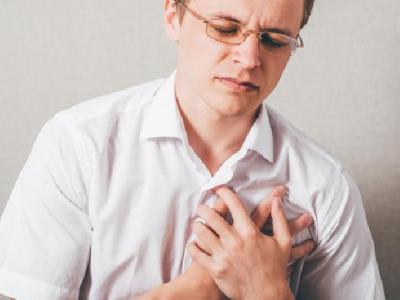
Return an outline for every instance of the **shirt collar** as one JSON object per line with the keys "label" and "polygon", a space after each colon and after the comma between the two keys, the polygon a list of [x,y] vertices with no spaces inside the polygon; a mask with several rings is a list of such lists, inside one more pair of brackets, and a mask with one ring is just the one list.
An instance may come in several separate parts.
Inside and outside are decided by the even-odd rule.
{"label": "shirt collar", "polygon": [[[165,81],[157,93],[146,114],[143,127],[141,133],[141,137],[146,138],[160,138],[164,137],[171,138],[176,138],[184,140],[185,134],[180,114],[177,106],[175,92],[175,84],[176,70]],[[255,151],[261,155],[272,164],[273,160],[273,136],[266,104],[264,102],[260,107],[258,116],[245,140],[242,149],[246,150],[250,149]]]}
{"label": "shirt collar", "polygon": [[174,87],[176,71],[174,71],[164,82],[156,94],[145,116],[143,126],[141,132],[141,137],[146,138],[156,138],[167,137],[183,139],[182,130],[180,123],[180,116],[176,102],[175,93],[175,89]]}
{"label": "shirt collar", "polygon": [[262,103],[260,107],[258,116],[250,130],[250,131],[241,149],[248,149],[252,150],[256,152],[265,158],[269,162],[273,163],[274,152],[273,147],[273,136],[267,108],[266,104]]}

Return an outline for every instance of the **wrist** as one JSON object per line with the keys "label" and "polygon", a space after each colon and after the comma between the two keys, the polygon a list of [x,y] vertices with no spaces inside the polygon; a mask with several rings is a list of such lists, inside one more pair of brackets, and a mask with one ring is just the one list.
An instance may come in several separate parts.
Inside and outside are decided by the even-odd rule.
{"label": "wrist", "polygon": [[238,299],[243,300],[249,299],[260,300],[293,300],[295,299],[286,281],[279,282],[275,282],[271,284],[264,285],[257,288],[254,288],[243,295]]}
{"label": "wrist", "polygon": [[174,280],[170,282],[171,286],[168,291],[168,296],[164,299],[194,299],[192,298],[201,299],[214,300],[218,299],[222,299],[223,293],[219,289],[212,278],[205,271],[200,273],[198,269],[192,267],[184,273],[179,276]]}
{"label": "wrist", "polygon": [[168,283],[163,284],[154,288],[143,294],[137,299],[139,300],[170,300],[177,299],[180,295],[178,287],[179,287],[172,282],[168,282]]}
{"label": "wrist", "polygon": [[294,297],[291,291],[289,286],[286,281],[284,282],[282,282],[277,289],[274,298],[270,298],[272,299],[289,300],[294,300]]}

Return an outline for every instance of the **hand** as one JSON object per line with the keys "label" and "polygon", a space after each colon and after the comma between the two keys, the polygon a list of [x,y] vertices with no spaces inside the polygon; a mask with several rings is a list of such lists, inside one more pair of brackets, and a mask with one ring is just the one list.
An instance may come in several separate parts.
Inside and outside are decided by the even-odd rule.
{"label": "hand", "polygon": [[[221,300],[226,299],[225,295],[220,290],[208,272],[201,266],[197,263],[193,261],[188,269],[173,280],[155,288],[142,295],[137,299],[144,300],[156,300],[160,299],[167,300],[182,299],[205,300]],[[214,207],[214,211],[219,214],[225,216],[227,211],[227,207],[222,201],[218,201]]]}
{"label": "hand", "polygon": [[220,290],[208,273],[197,263],[193,262],[191,266],[183,273],[173,280],[152,289],[139,297],[134,299],[147,300],[156,300],[160,299],[165,300],[185,299],[202,300],[221,300],[226,299],[225,295]]}
{"label": "hand", "polygon": [[[175,279],[171,282],[174,287],[177,287],[176,291],[180,291],[174,293],[174,299],[181,299],[216,300],[220,300],[227,299],[223,293],[220,290],[212,278],[209,274],[204,268],[194,261],[193,261],[189,268]],[[228,210],[226,206],[223,201],[217,201],[213,208],[215,212],[219,214],[220,216],[225,217]]]}
{"label": "hand", "polygon": [[[256,227],[261,228],[263,233],[270,235],[272,235],[272,225],[270,215],[273,198],[278,198],[282,199],[287,190],[285,186],[281,185],[274,188],[267,198],[266,198],[252,211],[251,217]],[[290,256],[286,274],[287,278],[290,278],[292,271],[292,264],[297,260],[306,256],[313,250],[315,245],[313,240],[312,239],[302,242],[302,243],[291,248]],[[305,213],[290,221],[289,222],[289,230],[292,237],[313,224],[313,219],[310,214]],[[226,204],[219,198],[213,208],[219,213],[220,216],[225,218],[228,211]]]}
{"label": "hand", "polygon": [[181,299],[216,300],[220,300],[225,299],[225,297],[206,270],[196,262],[192,262],[192,263],[188,269],[171,282],[173,286],[177,287],[176,291],[171,299]]}
{"label": "hand", "polygon": [[[269,235],[272,235],[272,225],[270,215],[272,202],[273,198],[279,197],[278,198],[282,199],[285,194],[287,190],[285,186],[277,186],[265,200],[260,203],[252,213],[252,219],[255,224],[257,228],[262,228],[262,232]],[[289,278],[292,272],[292,263],[301,258],[309,254],[313,250],[315,245],[313,240],[309,239],[291,248],[289,260],[289,264],[287,268],[287,278]],[[313,224],[313,219],[311,215],[306,212],[295,219],[289,221],[289,227],[290,235],[293,237],[301,231],[305,229]],[[225,212],[227,210],[219,205],[221,211]]]}
{"label": "hand", "polygon": [[198,222],[194,223],[194,230],[199,239],[199,243],[193,243],[189,245],[189,251],[195,261],[205,268],[225,295],[233,299],[286,299],[291,296],[286,281],[286,266],[290,257],[291,241],[290,230],[283,211],[281,207],[279,198],[273,198],[271,212],[273,222],[273,237],[264,235],[247,214],[246,210],[238,197],[229,188],[223,187],[216,191],[217,195],[224,201],[232,215],[233,221],[232,226],[226,223],[224,219],[212,209],[205,206],[200,206],[198,211],[200,216],[205,221],[207,225]]}

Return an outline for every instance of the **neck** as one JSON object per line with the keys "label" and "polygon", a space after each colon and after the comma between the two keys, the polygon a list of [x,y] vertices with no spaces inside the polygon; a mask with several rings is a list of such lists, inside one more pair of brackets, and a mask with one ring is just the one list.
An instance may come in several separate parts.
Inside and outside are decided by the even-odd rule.
{"label": "neck", "polygon": [[198,99],[198,96],[192,94],[187,96],[176,89],[177,101],[178,105],[188,137],[188,141],[192,149],[196,153],[206,166],[212,175],[216,172],[226,159],[227,159],[240,149],[255,120],[257,112],[245,115],[225,116],[209,107],[202,99]]}

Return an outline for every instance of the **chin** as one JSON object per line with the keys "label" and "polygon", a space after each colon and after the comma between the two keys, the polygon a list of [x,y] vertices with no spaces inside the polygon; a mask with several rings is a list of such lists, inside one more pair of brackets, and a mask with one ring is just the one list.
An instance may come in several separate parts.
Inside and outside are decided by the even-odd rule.
{"label": "chin", "polygon": [[258,97],[250,97],[241,95],[233,94],[231,95],[226,95],[225,98],[226,99],[221,107],[224,111],[228,113],[229,111],[229,115],[247,115],[251,113],[256,111],[259,106],[262,102]]}
{"label": "chin", "polygon": [[248,102],[242,100],[242,101],[235,99],[227,99],[225,96],[225,100],[217,103],[213,102],[209,102],[207,103],[210,108],[215,112],[221,116],[228,117],[237,117],[247,115],[252,112],[256,110],[257,109],[252,107],[256,105],[249,106]]}

